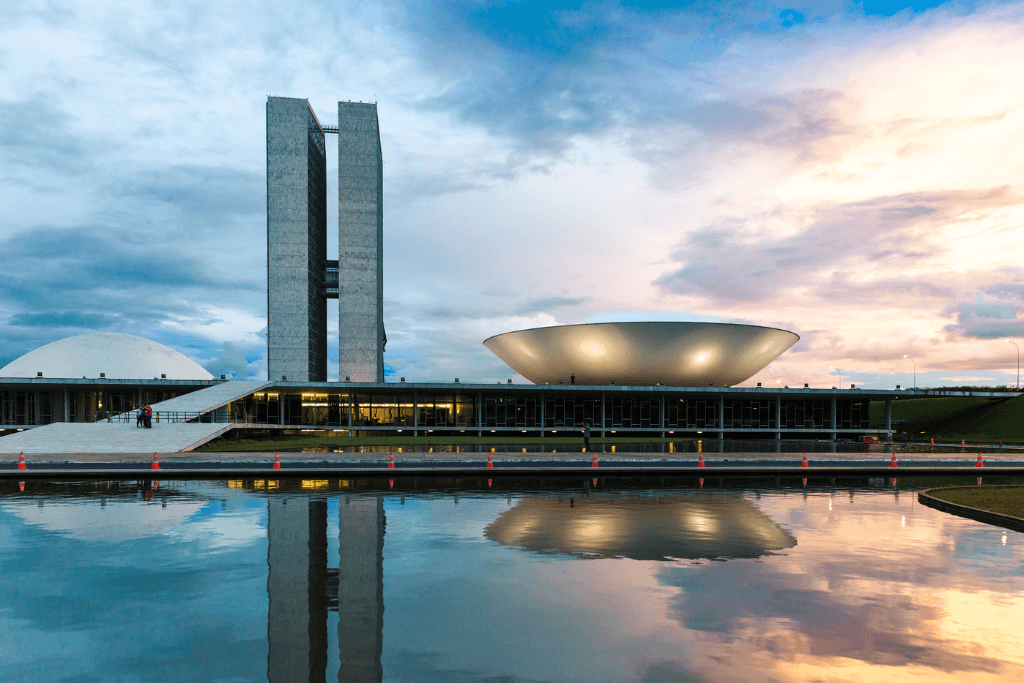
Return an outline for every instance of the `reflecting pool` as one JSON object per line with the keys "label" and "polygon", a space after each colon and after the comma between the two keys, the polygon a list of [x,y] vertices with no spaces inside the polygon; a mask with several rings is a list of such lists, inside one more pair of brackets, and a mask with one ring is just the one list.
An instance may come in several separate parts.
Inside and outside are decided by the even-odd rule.
{"label": "reflecting pool", "polygon": [[385,481],[37,482],[0,482],[0,681],[641,681],[647,683],[710,681],[1024,680],[1024,535],[922,507],[908,481],[866,480],[792,487],[772,482],[699,488],[695,482],[668,480],[412,480]]}

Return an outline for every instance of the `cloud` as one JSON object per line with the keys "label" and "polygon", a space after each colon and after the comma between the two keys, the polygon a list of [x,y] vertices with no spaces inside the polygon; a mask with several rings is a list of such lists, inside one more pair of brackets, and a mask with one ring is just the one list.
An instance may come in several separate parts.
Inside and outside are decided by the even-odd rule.
{"label": "cloud", "polygon": [[216,377],[223,375],[228,379],[263,379],[254,372],[261,368],[259,361],[263,360],[263,354],[254,357],[246,354],[243,349],[230,342],[225,342],[219,356],[203,363],[206,370]]}
{"label": "cloud", "polygon": [[[1019,3],[942,7],[890,17],[835,2],[789,8],[743,4],[529,3],[270,3],[85,3],[71,0],[58,6],[16,3],[0,28],[0,205],[0,326],[0,357],[14,356],[66,333],[96,329],[141,333],[178,346],[205,363],[222,358],[226,341],[246,353],[248,373],[260,372],[265,321],[265,95],[307,96],[323,121],[330,122],[338,99],[378,101],[385,161],[385,310],[392,371],[419,378],[510,376],[478,342],[513,326],[578,322],[615,311],[638,315],[677,311],[701,317],[789,327],[804,339],[765,372],[790,383],[854,359],[864,376],[883,376],[905,352],[942,372],[993,373],[1002,361],[988,340],[1019,331],[1021,188],[1024,96],[1006,74],[1024,67],[1024,34]],[[337,245],[336,216],[329,215],[329,249]],[[334,137],[328,140],[329,176],[337,163]],[[222,361],[241,372],[237,353]]]}
{"label": "cloud", "polygon": [[[874,301],[901,292],[947,297],[958,293],[949,283],[950,273],[915,272],[913,277],[891,278],[888,273],[907,270],[948,254],[949,246],[934,237],[935,227],[979,213],[1024,203],[1006,187],[983,191],[955,191],[884,196],[855,202],[819,204],[811,207],[791,206],[744,218],[735,217],[691,232],[672,254],[672,259],[683,266],[654,280],[663,291],[679,294],[698,293],[712,302],[735,301],[767,302],[790,296],[799,289],[804,297],[832,300],[839,296],[848,301],[869,298]],[[762,226],[773,223],[803,226],[799,230],[780,235]]]}
{"label": "cloud", "polygon": [[575,306],[590,301],[590,297],[575,297],[552,296],[548,297],[532,298],[527,300],[520,306],[515,311],[517,315],[529,315],[535,313],[545,312],[554,309]]}

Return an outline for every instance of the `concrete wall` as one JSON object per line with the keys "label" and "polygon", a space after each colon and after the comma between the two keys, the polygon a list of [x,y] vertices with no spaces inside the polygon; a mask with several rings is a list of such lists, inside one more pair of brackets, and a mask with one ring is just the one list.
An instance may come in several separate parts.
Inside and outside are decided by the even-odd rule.
{"label": "concrete wall", "polygon": [[326,300],[323,295],[324,267],[326,256],[326,161],[324,135],[306,99],[270,97],[267,102],[267,212],[268,276],[268,372],[270,380],[309,381],[326,381]]}
{"label": "concrete wall", "polygon": [[349,377],[355,382],[383,382],[383,376],[383,192],[383,169],[376,104],[338,102],[339,160],[339,380]]}

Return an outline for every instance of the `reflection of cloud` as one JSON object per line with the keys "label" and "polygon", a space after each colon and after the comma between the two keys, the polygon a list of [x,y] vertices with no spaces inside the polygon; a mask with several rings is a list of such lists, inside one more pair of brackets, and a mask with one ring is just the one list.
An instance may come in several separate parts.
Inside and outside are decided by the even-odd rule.
{"label": "reflection of cloud", "polygon": [[167,501],[166,508],[157,500],[146,502],[109,500],[104,503],[93,500],[87,503],[48,502],[44,505],[6,504],[0,507],[30,524],[41,527],[49,531],[83,540],[112,542],[142,538],[171,533],[187,521],[190,517],[206,507],[207,503],[202,501]]}
{"label": "reflection of cloud", "polygon": [[220,514],[213,518],[192,521],[173,529],[172,534],[182,540],[198,544],[205,548],[218,549],[230,549],[244,547],[266,536],[266,529],[263,523],[263,511],[258,509],[251,509],[229,514]]}
{"label": "reflection of cloud", "polygon": [[[858,495],[853,507],[843,497],[813,496],[806,498],[792,495],[762,496],[758,505],[774,518],[789,519],[801,544],[786,554],[755,564],[740,562],[685,567],[665,565],[658,571],[661,582],[681,589],[670,603],[670,613],[686,630],[698,655],[686,665],[695,670],[714,670],[724,678],[750,680],[934,680],[1008,680],[1024,673],[1024,636],[1014,624],[1024,604],[1014,563],[1008,559],[991,564],[992,570],[980,573],[951,549],[962,545],[973,524],[918,507],[910,494],[899,499],[887,494]],[[971,546],[975,553],[996,558],[1004,551],[990,539],[985,548]]]}

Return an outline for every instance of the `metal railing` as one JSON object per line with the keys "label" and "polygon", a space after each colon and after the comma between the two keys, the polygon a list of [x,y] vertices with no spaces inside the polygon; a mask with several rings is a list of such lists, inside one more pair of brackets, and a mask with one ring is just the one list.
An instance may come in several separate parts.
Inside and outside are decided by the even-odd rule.
{"label": "metal railing", "polygon": [[[227,410],[219,408],[207,411],[154,411],[152,417],[152,423],[231,423]],[[138,422],[138,416],[141,410],[133,410],[104,418],[99,418],[95,421],[121,422],[125,423]]]}

